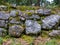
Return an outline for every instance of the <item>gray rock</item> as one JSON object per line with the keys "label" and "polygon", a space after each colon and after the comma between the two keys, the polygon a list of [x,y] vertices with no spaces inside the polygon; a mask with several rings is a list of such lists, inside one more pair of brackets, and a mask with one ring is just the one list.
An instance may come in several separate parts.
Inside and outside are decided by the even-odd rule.
{"label": "gray rock", "polygon": [[11,4],[11,8],[12,7],[16,8],[17,5],[15,4]]}
{"label": "gray rock", "polygon": [[40,9],[36,11],[38,12],[36,13],[43,15],[50,15],[51,14],[51,10],[50,9],[46,9],[42,10],[44,9]]}
{"label": "gray rock", "polygon": [[14,26],[9,27],[9,34],[10,36],[19,37],[22,33],[24,30],[22,26],[16,25],[12,25]]}
{"label": "gray rock", "polygon": [[54,30],[48,34],[50,35],[48,36],[54,36],[52,37],[60,36],[60,30]]}
{"label": "gray rock", "polygon": [[26,18],[25,18],[21,16],[20,15],[20,19],[23,21],[25,21]]}
{"label": "gray rock", "polygon": [[60,26],[59,25],[57,29],[60,30]]}
{"label": "gray rock", "polygon": [[19,10],[15,10],[17,11],[19,16],[23,16],[23,12]]}
{"label": "gray rock", "polygon": [[0,37],[5,36],[6,36],[7,32],[6,31],[8,30],[1,28],[0,29]]}
{"label": "gray rock", "polygon": [[37,21],[30,20],[26,20],[25,25],[26,23],[26,34],[38,34],[41,30],[41,25],[37,23]]}
{"label": "gray rock", "polygon": [[30,15],[30,18],[35,19],[40,19],[40,16],[36,15],[32,15],[31,17]]}
{"label": "gray rock", "polygon": [[0,12],[0,19],[7,20],[5,19],[9,19],[10,16],[8,16],[10,15],[4,12]]}
{"label": "gray rock", "polygon": [[49,16],[43,19],[42,22],[42,28],[45,29],[52,29],[52,28],[57,26],[58,23],[59,25],[60,17],[59,15],[52,15],[50,16]]}
{"label": "gray rock", "polygon": [[0,10],[7,10],[8,7],[3,5],[0,5]]}
{"label": "gray rock", "polygon": [[40,17],[39,15],[30,15],[32,16],[27,15],[26,14],[25,19],[33,19],[37,20],[41,18]]}
{"label": "gray rock", "polygon": [[35,10],[26,10],[26,12],[34,13]]}
{"label": "gray rock", "polygon": [[10,13],[10,16],[15,17],[17,12],[16,10],[12,10]]}
{"label": "gray rock", "polygon": [[10,23],[15,24],[20,24],[20,19],[19,22],[16,18],[12,18],[14,19],[10,20]]}
{"label": "gray rock", "polygon": [[4,27],[7,28],[7,23],[6,25],[5,20],[0,20],[0,27]]}

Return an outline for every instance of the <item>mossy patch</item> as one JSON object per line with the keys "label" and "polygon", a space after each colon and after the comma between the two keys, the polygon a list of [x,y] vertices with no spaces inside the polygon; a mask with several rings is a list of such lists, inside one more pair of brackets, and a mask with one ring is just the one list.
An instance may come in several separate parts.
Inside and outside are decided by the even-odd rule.
{"label": "mossy patch", "polygon": [[29,43],[32,43],[34,39],[35,38],[27,35],[22,35],[22,37],[20,37]]}

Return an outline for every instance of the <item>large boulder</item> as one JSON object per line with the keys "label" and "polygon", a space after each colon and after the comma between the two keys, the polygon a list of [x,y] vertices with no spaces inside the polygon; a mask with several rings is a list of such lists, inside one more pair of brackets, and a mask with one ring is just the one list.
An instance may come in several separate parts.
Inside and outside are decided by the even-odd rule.
{"label": "large boulder", "polygon": [[46,16],[46,15],[50,15],[51,14],[51,10],[49,9],[41,9],[37,10],[37,12],[38,14]]}
{"label": "large boulder", "polygon": [[0,12],[0,19],[5,20],[9,19],[10,16],[8,16],[10,15],[4,12]]}
{"label": "large boulder", "polygon": [[50,16],[49,16],[43,19],[42,22],[42,28],[45,29],[51,29],[58,26],[60,20],[60,16],[58,15],[52,15]]}
{"label": "large boulder", "polygon": [[41,32],[41,25],[37,23],[37,21],[30,20],[26,20],[25,24],[26,26],[26,34],[39,34],[37,33]]}
{"label": "large boulder", "polygon": [[0,37],[5,36],[6,36],[7,32],[7,30],[2,28],[0,28]]}
{"label": "large boulder", "polygon": [[12,25],[14,26],[9,27],[9,34],[10,36],[19,37],[24,30],[22,26],[16,25]]}
{"label": "large boulder", "polygon": [[49,33],[49,36],[55,37],[60,36],[60,30],[53,30],[53,31]]}

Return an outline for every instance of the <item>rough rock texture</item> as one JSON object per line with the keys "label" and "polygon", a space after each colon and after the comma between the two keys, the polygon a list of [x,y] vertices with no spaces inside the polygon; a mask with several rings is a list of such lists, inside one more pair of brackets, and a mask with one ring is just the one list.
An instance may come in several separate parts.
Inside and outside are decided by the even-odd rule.
{"label": "rough rock texture", "polygon": [[0,10],[2,11],[3,10],[7,10],[8,7],[3,5],[0,5]]}
{"label": "rough rock texture", "polygon": [[37,10],[37,13],[42,15],[46,15],[44,16],[49,15],[51,14],[51,10],[50,9],[46,9],[42,10],[44,9],[41,9]]}
{"label": "rough rock texture", "polygon": [[19,10],[15,10],[17,11],[19,16],[22,16],[23,14],[24,13]]}
{"label": "rough rock texture", "polygon": [[9,19],[10,16],[8,16],[10,15],[4,12],[0,12],[0,19],[7,20],[5,19]]}
{"label": "rough rock texture", "polygon": [[24,30],[22,26],[16,25],[12,25],[14,26],[9,27],[9,34],[10,36],[19,37]]}
{"label": "rough rock texture", "polygon": [[7,32],[5,31],[8,31],[2,28],[0,28],[0,36],[6,36]]}
{"label": "rough rock texture", "polygon": [[16,18],[12,18],[14,19],[10,20],[10,23],[15,24],[20,24],[20,20],[17,20]]}
{"label": "rough rock texture", "polygon": [[26,34],[31,34],[29,33],[34,34],[36,34],[40,32],[41,30],[41,25],[37,23],[37,21],[30,20],[26,20],[25,25],[26,23]]}
{"label": "rough rock texture", "polygon": [[58,23],[59,25],[60,17],[59,15],[52,15],[50,16],[49,16],[43,19],[42,22],[42,28],[45,29],[52,29],[52,28],[57,26]]}
{"label": "rough rock texture", "polygon": [[0,20],[0,27],[6,27],[7,29],[7,24],[5,23],[8,23],[4,20]]}
{"label": "rough rock texture", "polygon": [[11,9],[10,16],[15,17],[17,12],[16,10],[12,10]]}
{"label": "rough rock texture", "polygon": [[54,30],[48,34],[50,35],[48,36],[54,36],[52,37],[60,36],[60,30]]}

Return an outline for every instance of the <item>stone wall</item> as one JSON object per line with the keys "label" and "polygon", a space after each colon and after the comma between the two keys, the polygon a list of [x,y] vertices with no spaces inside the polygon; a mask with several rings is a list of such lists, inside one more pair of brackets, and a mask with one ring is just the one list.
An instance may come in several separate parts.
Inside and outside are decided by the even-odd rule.
{"label": "stone wall", "polygon": [[[56,29],[58,27],[60,19],[60,16],[58,15],[54,15],[56,14],[52,15],[51,12],[51,10],[50,9],[46,9],[43,11],[42,9],[38,9],[40,10],[36,10],[33,14],[32,10],[28,11],[28,12],[32,14],[30,15],[19,10],[12,10],[8,13],[1,11],[0,12],[0,36],[4,36],[8,35],[16,37],[22,36],[21,35],[24,31],[25,33],[26,34],[36,34],[40,33],[42,29],[49,29],[47,30],[52,29]],[[27,11],[26,10],[26,12],[27,12]]]}

